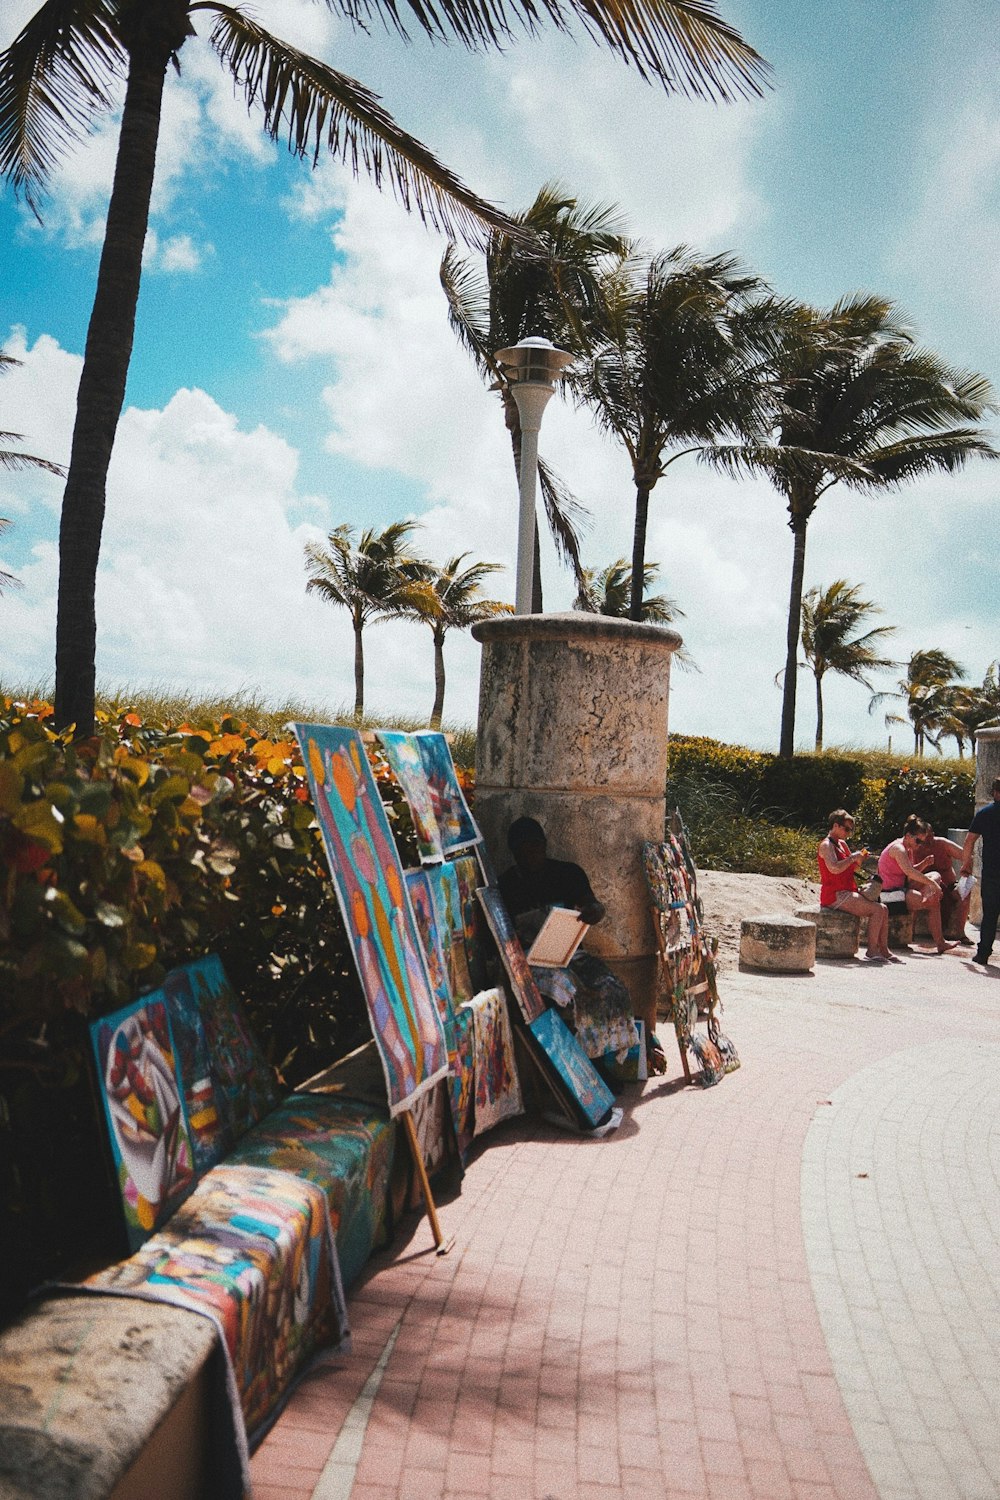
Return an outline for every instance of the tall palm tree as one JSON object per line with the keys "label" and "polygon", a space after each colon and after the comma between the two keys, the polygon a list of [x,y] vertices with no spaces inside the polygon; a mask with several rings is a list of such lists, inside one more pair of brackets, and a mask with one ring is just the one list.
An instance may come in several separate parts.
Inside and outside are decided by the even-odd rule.
{"label": "tall palm tree", "polygon": [[[18,471],[27,468],[37,468],[59,476],[64,476],[66,471],[63,467],[49,460],[24,452],[19,448],[8,448],[7,443],[20,443],[24,440],[22,434],[0,430],[0,469]],[[16,357],[0,349],[0,376],[21,363]],[[20,587],[20,581],[12,574],[0,569],[0,593],[7,587]],[[0,534],[13,524],[8,518],[0,517]]]}
{"label": "tall palm tree", "polygon": [[895,662],[878,654],[880,643],[895,631],[895,627],[879,626],[856,636],[855,631],[871,616],[882,612],[879,607],[861,597],[860,586],[852,586],[839,578],[824,591],[817,586],[806,592],[802,602],[802,650],[815,679],[817,717],[816,722],[815,750],[822,751],[824,730],[823,679],[827,672],[833,672],[860,683],[873,695],[874,691],[867,674],[872,671],[892,667]]}
{"label": "tall palm tree", "polygon": [[[115,83],[126,80],[117,159],[80,384],[60,533],[60,571],[56,658],[56,721],[87,735],[93,726],[96,628],[94,599],[108,467],[125,393],[166,77],[203,16],[210,22],[209,42],[249,104],[261,106],[264,129],[274,140],[284,136],[293,154],[317,161],[325,151],[380,183],[387,180],[404,206],[447,231],[472,235],[508,225],[503,215],[467,189],[434,155],[397,125],[371,91],[341,72],[280,40],[239,7],[220,0],[46,0],[0,58],[0,169],[34,206],[60,156],[91,129],[98,114],[115,108]],[[350,26],[367,30],[372,13],[405,38],[412,31],[474,47],[502,48],[517,22],[531,32],[542,13],[558,28],[577,17],[589,35],[667,89],[723,99],[760,91],[767,65],[715,12],[712,0],[641,0],[624,8],[615,0],[480,0],[443,0],[429,7],[420,0],[324,0]]]}
{"label": "tall palm tree", "polygon": [[441,726],[446,682],[443,649],[446,635],[452,629],[467,629],[481,621],[511,612],[510,604],[483,597],[481,591],[484,580],[491,574],[503,570],[501,565],[483,562],[464,565],[468,552],[450,558],[443,566],[427,565],[423,578],[424,587],[413,593],[407,613],[430,625],[433,639],[435,692],[429,727],[437,729]]}
{"label": "tall palm tree", "polygon": [[908,661],[905,677],[898,682],[895,690],[874,695],[870,707],[874,707],[891,698],[902,699],[906,714],[887,714],[885,723],[911,723],[914,735],[914,757],[923,757],[928,743],[940,751],[941,736],[956,734],[959,721],[957,715],[963,699],[961,684],[967,674],[961,665],[940,648],[913,651]]}
{"label": "tall palm tree", "polygon": [[1000,723],[1000,661],[993,661],[987,669],[981,686],[960,688],[961,698],[955,707],[955,717],[960,728],[959,732],[953,731],[958,746],[959,756],[963,757],[965,742],[975,745],[975,733],[983,727],[993,727]]}
{"label": "tall palm tree", "polygon": [[935,471],[957,472],[971,456],[1000,457],[977,424],[994,409],[994,393],[987,378],[950,367],[933,354],[918,348],[890,301],[861,295],[839,301],[828,313],[804,307],[789,319],[787,336],[771,370],[772,425],[769,431],[743,445],[717,445],[704,451],[704,459],[731,472],[765,472],[786,502],[794,541],[788,618],[779,755],[793,756],[797,665],[807,527],[820,498],[838,482],[873,496]]}
{"label": "tall palm tree", "polygon": [[376,620],[402,617],[411,612],[417,600],[426,596],[428,565],[411,552],[407,544],[418,524],[410,520],[390,524],[380,532],[366,528],[355,543],[354,527],[344,523],[329,534],[327,547],[317,543],[305,544],[306,565],[313,569],[305,589],[350,612],[355,640],[355,717],[360,720],[364,712],[364,625]]}
{"label": "tall palm tree", "polygon": [[758,337],[768,326],[761,314],[763,283],[740,269],[735,258],[726,254],[701,259],[682,245],[644,262],[622,255],[602,280],[596,325],[572,382],[578,399],[592,408],[600,426],[622,442],[631,462],[636,493],[629,618],[641,620],[648,508],[652,491],[671,464],[723,436],[745,432],[756,410],[761,385],[750,376]]}
{"label": "tall palm tree", "polygon": [[[451,242],[441,262],[441,281],[448,303],[450,326],[473,359],[482,378],[500,398],[511,443],[516,476],[520,473],[521,441],[520,417],[509,377],[496,358],[497,352],[535,334],[557,343],[580,343],[596,308],[598,277],[604,261],[623,254],[627,245],[616,211],[604,205],[584,205],[554,182],[542,187],[531,207],[513,218],[524,233],[519,240],[497,231],[490,235],[482,259],[462,255]],[[538,466],[541,495],[558,555],[572,568],[578,585],[581,577],[579,525],[587,514],[544,460]],[[535,613],[542,609],[540,562],[536,525],[532,608]]]}

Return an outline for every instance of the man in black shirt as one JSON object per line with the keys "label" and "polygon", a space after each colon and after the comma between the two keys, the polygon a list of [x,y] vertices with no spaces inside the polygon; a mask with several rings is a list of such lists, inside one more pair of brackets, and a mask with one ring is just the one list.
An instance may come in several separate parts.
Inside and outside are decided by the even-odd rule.
{"label": "man in black shirt", "polygon": [[993,801],[978,812],[973,819],[963,847],[963,862],[959,873],[964,876],[972,873],[973,852],[978,838],[982,838],[982,868],[981,885],[982,915],[978,945],[972,961],[985,966],[988,962],[994,944],[1000,912],[1000,778],[995,778],[992,783]]}
{"label": "man in black shirt", "polygon": [[510,916],[515,920],[525,913],[555,906],[577,909],[582,920],[592,926],[605,916],[605,908],[595,897],[586,874],[581,867],[573,863],[548,858],[546,836],[540,824],[529,816],[514,820],[508,831],[507,842],[516,862],[499,877],[499,888]]}

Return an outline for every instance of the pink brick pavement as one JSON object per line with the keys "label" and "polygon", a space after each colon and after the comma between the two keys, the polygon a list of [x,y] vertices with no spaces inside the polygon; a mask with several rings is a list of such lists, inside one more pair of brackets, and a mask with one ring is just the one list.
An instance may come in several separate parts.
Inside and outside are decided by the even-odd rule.
{"label": "pink brick pavement", "polygon": [[350,1299],[355,1348],[349,1359],[309,1375],[252,1461],[256,1500],[325,1500],[345,1494],[319,1479],[346,1417],[398,1322],[399,1334],[372,1406],[350,1495],[353,1500],[753,1500],[876,1500],[876,1493],[847,1416],[821,1330],[805,1258],[799,1192],[803,1140],[811,1120],[835,1087],[878,1056],[935,1039],[942,983],[958,996],[948,1026],[992,1037],[995,985],[957,957],[913,958],[893,971],[829,965],[810,978],[724,975],[725,1027],[737,1043],[744,1066],[710,1091],[681,1085],[676,1049],[663,1027],[671,1075],[624,1095],[625,1120],[618,1132],[598,1142],[566,1136],[537,1121],[518,1121],[485,1136],[457,1198],[440,1206],[443,1229],[457,1240],[448,1257],[435,1257],[426,1220],[408,1222],[393,1248],[376,1258]]}

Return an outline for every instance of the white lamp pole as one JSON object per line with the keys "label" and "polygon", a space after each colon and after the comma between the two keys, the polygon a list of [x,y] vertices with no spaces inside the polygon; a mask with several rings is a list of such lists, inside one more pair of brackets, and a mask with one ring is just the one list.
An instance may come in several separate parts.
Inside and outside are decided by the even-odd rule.
{"label": "white lamp pole", "polygon": [[521,340],[517,345],[498,351],[496,357],[509,381],[520,419],[521,441],[519,476],[519,506],[515,614],[531,614],[534,551],[538,450],[538,437],[543,413],[565,368],[572,362],[572,356],[556,347],[546,338],[533,336]]}

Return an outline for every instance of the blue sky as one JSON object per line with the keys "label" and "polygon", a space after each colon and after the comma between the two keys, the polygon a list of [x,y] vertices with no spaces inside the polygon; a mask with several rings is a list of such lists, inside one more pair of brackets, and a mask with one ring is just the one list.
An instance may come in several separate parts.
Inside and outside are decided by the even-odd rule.
{"label": "blue sky", "polygon": [[[151,684],[217,691],[246,687],[333,707],[350,698],[352,658],[347,618],[304,594],[303,545],[343,521],[380,526],[405,514],[421,520],[423,550],[440,559],[464,548],[504,565],[494,592],[511,597],[516,488],[499,410],[449,333],[436,270],[444,242],[333,164],[313,172],[265,141],[201,40],[184,47],[181,78],[170,77],[128,397],[111,472],[99,589],[99,677],[110,686]],[[633,232],[658,249],[683,241],[707,251],[732,250],[783,294],[825,304],[859,288],[896,297],[935,351],[1000,383],[1000,63],[992,8],[984,0],[770,5],[754,0],[719,7],[774,65],[774,89],[760,102],[716,107],[663,97],[591,44],[547,35],[491,57],[355,34],[311,0],[259,0],[258,13],[269,28],[368,83],[398,119],[485,196],[521,208],[553,177],[587,199],[619,203]],[[701,672],[674,675],[671,727],[769,747],[776,743],[791,540],[780,501],[764,482],[735,484],[682,460],[654,492],[648,552],[686,616],[680,627]],[[1000,466],[979,465],[875,503],[835,491],[824,498],[809,531],[806,585],[846,577],[882,605],[897,655],[940,644],[979,678],[1000,649],[992,526]],[[29,450],[65,459],[116,140],[112,119],[89,144],[65,158],[39,227],[7,189],[0,196],[0,342],[25,362],[0,382],[0,426],[24,433]],[[44,476],[0,474],[0,513],[15,523],[0,541],[0,562],[25,584],[0,598],[0,681],[32,685],[52,676],[59,483]],[[584,552],[596,565],[628,551],[633,499],[624,459],[580,413],[553,402],[542,430],[542,448],[594,515]],[[421,714],[434,694],[429,631],[387,624],[369,636],[368,698],[373,705]],[[886,729],[857,685],[829,685],[828,742],[885,742]],[[448,639],[448,714],[469,722],[475,717],[479,652],[470,640]],[[572,587],[546,549],[546,607],[568,607]],[[7,0],[0,35],[4,46],[34,10],[33,0]],[[801,676],[798,741],[812,741],[811,678]]]}

